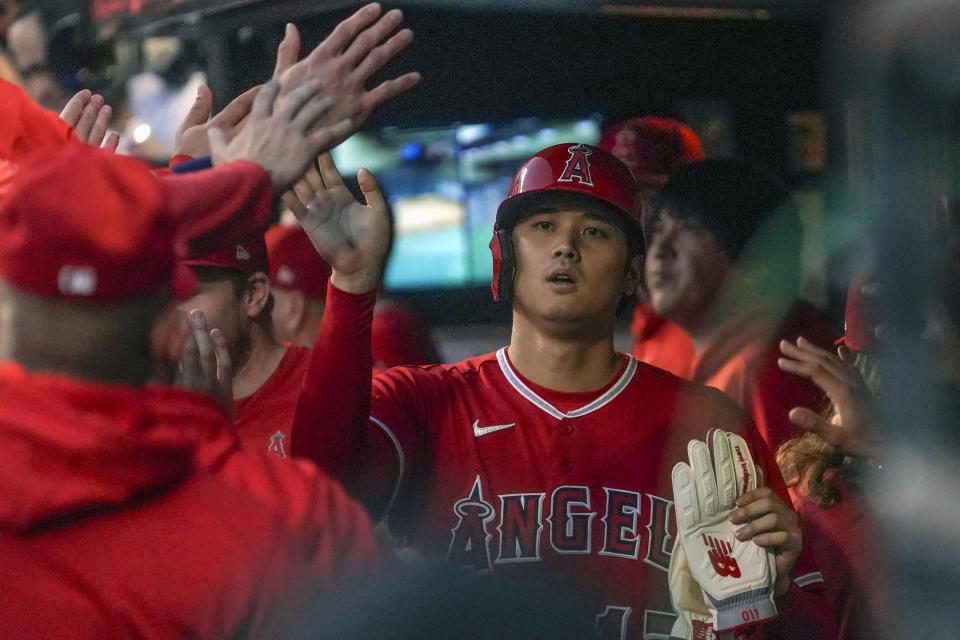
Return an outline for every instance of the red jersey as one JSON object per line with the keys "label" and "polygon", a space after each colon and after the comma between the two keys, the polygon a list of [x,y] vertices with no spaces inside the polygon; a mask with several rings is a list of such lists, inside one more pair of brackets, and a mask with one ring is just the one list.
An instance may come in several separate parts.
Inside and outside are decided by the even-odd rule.
{"label": "red jersey", "polygon": [[[525,574],[560,584],[577,585],[584,602],[593,606],[603,638],[667,637],[674,620],[666,574],[675,533],[670,472],[676,462],[686,459],[687,442],[716,427],[744,434],[770,485],[789,501],[778,469],[744,413],[722,394],[623,356],[621,370],[605,388],[585,393],[563,393],[545,389],[523,379],[510,364],[507,349],[452,365],[394,368],[374,377],[371,389],[365,366],[362,329],[370,301],[329,288],[325,315],[299,405],[293,433],[294,453],[308,456],[340,475],[358,495],[389,496],[387,507],[390,529],[402,542],[424,553],[473,570]],[[816,575],[794,575],[796,582],[815,583]],[[370,467],[384,462],[384,451],[392,452],[392,461],[378,470]],[[369,420],[357,412],[369,405]],[[347,349],[356,349],[360,358],[347,356]]]}
{"label": "red jersey", "polygon": [[825,598],[833,604],[837,627],[837,640],[864,640],[884,637],[884,630],[892,628],[883,585],[882,564],[877,555],[878,543],[876,522],[871,518],[862,495],[840,481],[837,486],[841,493],[840,501],[828,508],[823,508],[807,498],[799,491],[791,489],[790,494],[801,520],[808,544],[818,565],[823,571]]}
{"label": "red jersey", "polygon": [[235,401],[235,429],[245,449],[269,452],[279,458],[290,457],[289,438],[301,385],[309,360],[310,350],[300,345],[289,344],[284,356],[273,373],[261,387],[250,396]]}
{"label": "red jersey", "polygon": [[631,325],[631,332],[633,336],[632,353],[637,360],[656,366],[681,377],[686,376],[696,355],[692,342],[683,329],[658,315],[647,301],[635,305]]}
{"label": "red jersey", "polygon": [[[158,638],[269,637],[268,625],[295,603],[309,580],[331,587],[377,557],[373,533],[362,508],[348,499],[341,488],[318,472],[234,449],[224,411],[209,397],[168,387],[130,387],[80,381],[56,375],[29,373],[11,362],[0,364],[0,594],[0,628],[6,638]],[[202,451],[216,441],[226,445],[208,467],[198,466]]]}

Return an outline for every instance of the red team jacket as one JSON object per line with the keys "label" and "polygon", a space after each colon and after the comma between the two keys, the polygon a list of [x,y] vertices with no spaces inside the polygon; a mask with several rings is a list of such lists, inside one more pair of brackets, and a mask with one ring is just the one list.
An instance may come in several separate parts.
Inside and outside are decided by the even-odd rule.
{"label": "red team jacket", "polygon": [[[394,368],[374,377],[369,394],[369,319],[373,296],[352,296],[330,286],[326,310],[294,424],[294,454],[308,456],[343,479],[359,496],[390,495],[389,524],[395,537],[425,554],[474,570],[533,575],[556,584],[577,585],[584,601],[591,602],[603,638],[667,638],[674,618],[669,597],[667,570],[675,532],[670,474],[675,462],[686,459],[686,443],[715,427],[743,433],[769,483],[788,501],[782,479],[766,448],[742,411],[720,392],[688,382],[624,356],[622,370],[606,388],[587,394],[570,394],[540,389],[513,371],[506,349],[451,365]],[[794,581],[809,585],[819,578],[805,573],[800,562]]]}
{"label": "red team jacket", "polygon": [[13,363],[0,363],[0,594],[0,636],[15,638],[179,638],[256,636],[294,601],[308,579],[331,585],[375,561],[377,551],[367,515],[339,487],[316,470],[237,450],[223,411],[207,396],[167,387],[130,387],[83,382],[55,375],[29,373]]}
{"label": "red team jacket", "polygon": [[[677,373],[683,378],[720,389],[748,411],[755,425],[771,450],[802,432],[789,421],[788,414],[793,407],[803,406],[816,410],[824,406],[826,395],[812,382],[781,370],[777,365],[780,339],[794,340],[801,335],[822,348],[833,349],[833,343],[840,335],[811,305],[799,301],[781,315],[759,307],[747,307],[724,323],[707,345],[691,359],[686,369]],[[663,368],[675,366],[674,347],[681,352],[690,344],[686,334],[676,336],[669,332],[659,332],[648,337],[648,344],[643,347],[647,363]]]}

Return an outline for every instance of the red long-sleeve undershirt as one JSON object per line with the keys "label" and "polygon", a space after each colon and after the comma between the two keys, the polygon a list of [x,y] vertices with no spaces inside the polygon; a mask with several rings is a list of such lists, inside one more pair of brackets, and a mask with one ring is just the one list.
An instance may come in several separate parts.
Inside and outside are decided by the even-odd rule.
{"label": "red long-sleeve undershirt", "polygon": [[368,419],[370,406],[372,361],[371,350],[371,327],[376,293],[350,294],[329,284],[325,310],[299,397],[291,434],[291,449],[294,457],[306,457],[340,480],[355,498],[365,505],[375,516],[380,515],[388,502],[396,480],[397,466],[396,451],[381,431],[372,426]]}

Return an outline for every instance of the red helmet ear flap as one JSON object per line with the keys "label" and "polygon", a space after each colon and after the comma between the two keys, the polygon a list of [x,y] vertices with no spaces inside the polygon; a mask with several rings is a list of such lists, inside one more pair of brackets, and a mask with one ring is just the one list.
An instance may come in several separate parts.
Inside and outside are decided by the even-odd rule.
{"label": "red helmet ear flap", "polygon": [[494,300],[507,302],[511,299],[515,264],[513,248],[509,231],[501,229],[495,229],[489,245],[493,260],[493,274],[491,284],[491,289]]}

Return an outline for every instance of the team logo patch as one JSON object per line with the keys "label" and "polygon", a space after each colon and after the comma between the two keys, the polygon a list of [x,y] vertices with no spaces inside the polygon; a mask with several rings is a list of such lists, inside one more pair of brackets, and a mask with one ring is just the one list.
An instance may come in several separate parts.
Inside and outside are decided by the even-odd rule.
{"label": "team logo patch", "polygon": [[572,182],[576,181],[587,186],[594,186],[589,158],[593,151],[587,145],[579,144],[568,148],[570,156],[566,162],[562,175],[558,178],[558,182]]}
{"label": "team logo patch", "polygon": [[278,431],[270,437],[268,448],[268,452],[272,452],[281,458],[286,458],[288,457],[285,450],[285,433]]}
{"label": "team logo patch", "polygon": [[719,576],[724,577],[741,578],[741,571],[737,562],[730,554],[733,548],[729,542],[715,538],[711,536],[703,535],[703,543],[710,548],[708,555],[714,569]]}

